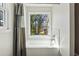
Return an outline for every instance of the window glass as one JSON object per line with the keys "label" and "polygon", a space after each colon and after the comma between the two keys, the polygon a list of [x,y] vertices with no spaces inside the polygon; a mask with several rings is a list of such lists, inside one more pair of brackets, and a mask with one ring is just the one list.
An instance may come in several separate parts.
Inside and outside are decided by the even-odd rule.
{"label": "window glass", "polygon": [[3,26],[3,12],[4,11],[0,10],[0,26]]}
{"label": "window glass", "polygon": [[31,35],[48,35],[48,15],[46,14],[31,14],[30,17],[30,27],[31,31],[30,29],[31,33],[30,31]]}

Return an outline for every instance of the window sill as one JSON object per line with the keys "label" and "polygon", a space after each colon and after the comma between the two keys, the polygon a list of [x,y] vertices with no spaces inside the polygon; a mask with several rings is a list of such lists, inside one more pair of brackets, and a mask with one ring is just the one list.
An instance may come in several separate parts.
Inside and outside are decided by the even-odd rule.
{"label": "window sill", "polygon": [[55,42],[51,43],[51,41],[49,40],[28,40],[26,43],[26,48],[59,48],[58,44]]}

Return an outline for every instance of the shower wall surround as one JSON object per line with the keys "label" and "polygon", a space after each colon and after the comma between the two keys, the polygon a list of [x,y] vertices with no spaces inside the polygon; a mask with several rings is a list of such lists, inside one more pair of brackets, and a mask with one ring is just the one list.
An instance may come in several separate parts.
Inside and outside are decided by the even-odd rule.
{"label": "shower wall surround", "polygon": [[53,39],[53,35],[54,35],[52,31],[53,31],[53,27],[52,29],[53,23],[53,16],[52,18],[53,13],[53,9],[52,5],[48,5],[42,4],[38,5],[40,4],[37,5],[27,6],[27,4],[25,4],[24,9],[24,16],[25,26],[26,40],[26,48],[49,48],[56,47],[57,44],[57,49],[58,47],[57,43],[56,45],[54,41],[56,40],[55,39],[54,37]]}
{"label": "shower wall surround", "polygon": [[[36,38],[36,40],[34,37],[30,37],[30,36],[26,34],[26,51],[27,55],[43,55],[41,54],[46,55],[47,55],[47,54],[43,52],[42,53],[34,52],[37,51],[43,51],[44,48],[45,51],[49,51],[51,49],[52,52],[49,53],[52,55],[54,55],[55,52],[58,52],[60,51],[61,55],[63,55],[68,56],[66,55],[70,56],[68,55],[74,55],[74,49],[72,49],[72,47],[75,48],[73,47],[75,46],[70,46],[75,44],[74,43],[70,43],[70,41],[74,41],[74,36],[72,36],[70,30],[73,30],[69,27],[73,27],[73,23],[70,23],[72,18],[71,19],[70,15],[73,17],[75,17],[70,14],[75,13],[71,11],[75,8],[74,7],[73,5],[75,4],[71,4],[63,3],[65,4],[59,3],[61,4],[24,4],[24,13],[25,11],[24,15],[24,19],[25,21],[23,22],[22,20],[22,23],[24,23],[24,24],[21,25],[23,26],[21,27],[27,27],[25,29],[28,29],[27,26],[28,23],[31,24],[29,22],[25,25],[24,25],[26,23],[26,21],[26,20],[30,21],[29,20],[28,18],[30,17],[27,17],[28,13],[28,9],[30,13],[32,10],[33,13],[37,13],[36,9],[37,11],[38,9],[40,14],[40,11],[43,12],[45,11],[46,13],[46,10],[50,12],[51,10],[51,15],[50,16],[52,20],[51,31],[52,31],[51,34],[52,32],[51,38],[53,39],[47,39],[49,38],[45,39]],[[26,33],[30,33],[29,31],[31,30],[27,31],[29,32],[26,31]],[[72,40],[70,36],[70,34],[73,38]],[[53,49],[56,48],[55,50],[57,51],[54,51]],[[71,50],[73,53],[73,54],[70,52]],[[35,17],[36,17],[36,15],[32,16]],[[74,19],[71,21],[74,22]],[[32,39],[28,39],[28,37],[30,38]],[[75,32],[73,31],[72,31],[73,33]],[[31,33],[33,34],[34,34],[36,33]],[[43,33],[42,35],[44,36]],[[52,40],[52,45],[51,43]],[[53,40],[54,38],[54,42]],[[59,53],[55,53],[57,54]],[[71,6],[73,7],[70,7]]]}

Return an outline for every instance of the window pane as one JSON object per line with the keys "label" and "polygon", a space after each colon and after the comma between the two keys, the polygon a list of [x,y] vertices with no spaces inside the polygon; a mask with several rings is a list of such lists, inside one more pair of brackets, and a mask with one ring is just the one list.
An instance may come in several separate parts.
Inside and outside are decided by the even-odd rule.
{"label": "window pane", "polygon": [[31,19],[30,17],[30,23],[31,27],[30,25],[31,29],[30,32],[31,30],[31,35],[47,35],[48,33],[48,15],[46,14],[35,14],[33,15],[34,14],[30,15]]}
{"label": "window pane", "polygon": [[0,10],[0,26],[3,26],[3,12],[4,11]]}

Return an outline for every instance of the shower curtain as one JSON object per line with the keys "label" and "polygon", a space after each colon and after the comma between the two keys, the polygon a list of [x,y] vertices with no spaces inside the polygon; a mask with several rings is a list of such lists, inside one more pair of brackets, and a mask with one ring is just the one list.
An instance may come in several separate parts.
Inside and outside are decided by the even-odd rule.
{"label": "shower curtain", "polygon": [[13,39],[13,55],[16,56],[25,56],[26,55],[25,44],[25,40],[24,35],[25,37],[24,32],[25,34],[24,29],[25,28],[21,28],[21,20],[24,20],[22,19],[23,13],[23,4],[17,3],[15,4],[14,5],[14,18],[15,16],[14,21],[14,26]]}

